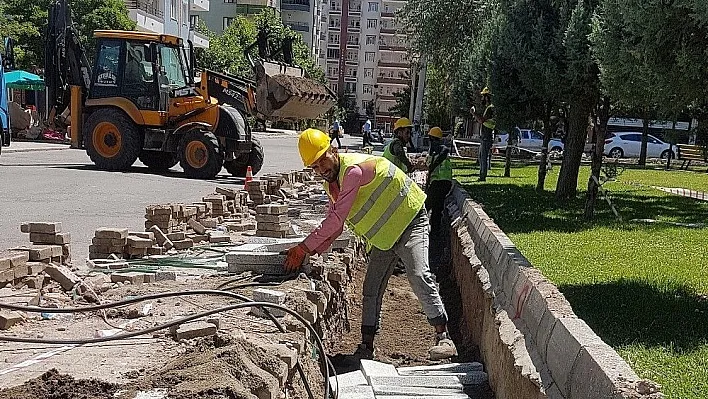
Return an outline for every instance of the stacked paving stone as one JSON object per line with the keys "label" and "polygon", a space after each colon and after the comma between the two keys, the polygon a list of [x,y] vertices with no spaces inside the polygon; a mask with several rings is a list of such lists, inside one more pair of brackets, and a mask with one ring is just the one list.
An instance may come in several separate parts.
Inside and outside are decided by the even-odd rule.
{"label": "stacked paving stone", "polygon": [[180,203],[170,204],[150,205],[146,207],[146,217],[145,228],[147,232],[153,226],[157,226],[164,232],[169,233],[179,231],[186,231],[188,219],[197,216],[200,208],[195,205],[186,205]]}
{"label": "stacked paving stone", "polygon": [[89,247],[89,259],[97,259],[108,258],[114,256],[119,258],[123,256],[124,248],[127,244],[128,238],[128,229],[124,228],[111,228],[103,227],[96,230],[93,238],[92,243]]}
{"label": "stacked paving stone", "polygon": [[291,226],[288,214],[288,205],[282,204],[270,204],[266,205],[260,205],[256,207],[256,218],[257,226],[256,235],[262,237],[285,238]]}
{"label": "stacked paving stone", "polygon": [[163,247],[156,245],[157,243],[154,232],[129,232],[123,254],[128,258],[141,258],[148,255],[163,255]]}
{"label": "stacked paving stone", "polygon": [[70,253],[70,234],[65,232],[61,232],[61,222],[30,222],[21,224],[20,229],[22,233],[29,233],[32,245],[18,248],[16,249],[29,252],[29,260],[47,263],[51,262],[68,264],[71,260]]}
{"label": "stacked paving stone", "polygon": [[[43,270],[39,270],[28,266],[29,256],[29,251],[4,251],[0,253],[0,287],[3,287],[7,284],[16,284],[21,279],[29,275],[37,274]],[[46,265],[43,263],[39,263],[39,265]]]}
{"label": "stacked paving stone", "polygon": [[266,203],[270,203],[270,197],[266,195],[267,183],[261,180],[253,180],[246,182],[246,188],[249,197],[252,202],[257,206]]}

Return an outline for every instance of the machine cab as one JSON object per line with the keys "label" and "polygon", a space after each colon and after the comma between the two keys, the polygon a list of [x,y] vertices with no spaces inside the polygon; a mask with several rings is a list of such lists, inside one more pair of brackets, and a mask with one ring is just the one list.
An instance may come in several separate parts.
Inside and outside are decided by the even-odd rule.
{"label": "machine cab", "polygon": [[97,50],[89,95],[89,99],[121,98],[132,102],[139,110],[152,111],[167,111],[170,97],[188,96],[194,94],[192,75],[188,66],[181,39],[175,36],[123,31],[96,31]]}

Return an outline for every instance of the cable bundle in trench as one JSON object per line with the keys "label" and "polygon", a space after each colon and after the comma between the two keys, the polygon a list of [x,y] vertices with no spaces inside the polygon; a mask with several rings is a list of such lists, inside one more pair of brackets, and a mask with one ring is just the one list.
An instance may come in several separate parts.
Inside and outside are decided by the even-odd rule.
{"label": "cable bundle in trench", "polygon": [[[172,297],[199,295],[208,295],[225,296],[243,301],[243,302],[197,313],[154,326],[146,329],[103,337],[63,340],[57,339],[27,338],[6,336],[0,335],[0,341],[27,343],[53,344],[64,345],[81,345],[120,340],[151,333],[215,314],[252,306],[260,307],[266,315],[282,333],[287,332],[280,322],[269,312],[268,308],[278,309],[292,316],[306,327],[315,338],[318,349],[321,354],[321,360],[325,375],[325,394],[324,399],[330,399],[330,370],[336,380],[337,376],[333,365],[327,356],[322,340],[310,323],[295,311],[285,306],[266,302],[256,302],[246,296],[232,292],[217,290],[191,290],[176,292],[168,292],[138,296],[116,302],[80,307],[56,308],[49,308],[34,306],[28,306],[0,303],[0,308],[33,313],[51,312],[56,313],[78,313],[95,311],[119,307],[148,300]],[[315,399],[300,363],[296,362],[296,366],[309,397]],[[338,398],[339,386],[338,381],[334,398]]]}

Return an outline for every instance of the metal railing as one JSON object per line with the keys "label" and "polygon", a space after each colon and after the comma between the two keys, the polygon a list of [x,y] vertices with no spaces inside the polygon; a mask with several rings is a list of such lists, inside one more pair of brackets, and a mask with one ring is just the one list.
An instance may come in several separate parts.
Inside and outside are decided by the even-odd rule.
{"label": "metal railing", "polygon": [[158,4],[148,4],[142,1],[138,0],[124,0],[127,9],[137,9],[159,18],[164,18],[164,11],[159,8]]}

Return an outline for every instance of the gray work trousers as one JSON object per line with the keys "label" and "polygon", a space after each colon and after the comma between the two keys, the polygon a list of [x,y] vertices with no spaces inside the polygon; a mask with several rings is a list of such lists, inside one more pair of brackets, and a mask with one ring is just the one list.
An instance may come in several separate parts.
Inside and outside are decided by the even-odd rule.
{"label": "gray work trousers", "polygon": [[399,258],[405,267],[410,286],[417,297],[430,324],[435,326],[447,324],[447,315],[434,278],[430,271],[428,261],[429,239],[429,224],[427,214],[424,207],[415,217],[391,249],[384,251],[376,248],[372,249],[363,285],[362,324],[362,335],[374,335],[378,329],[383,297],[390,277]]}
{"label": "gray work trousers", "polygon": [[480,171],[479,172],[479,178],[483,180],[486,179],[489,170],[491,166],[491,157],[492,141],[482,140],[480,147],[479,158]]}

